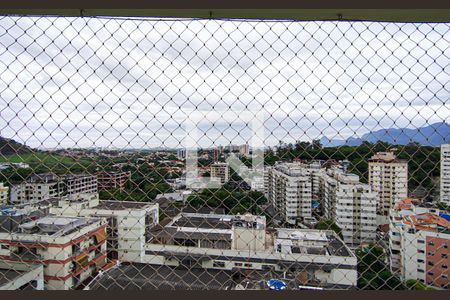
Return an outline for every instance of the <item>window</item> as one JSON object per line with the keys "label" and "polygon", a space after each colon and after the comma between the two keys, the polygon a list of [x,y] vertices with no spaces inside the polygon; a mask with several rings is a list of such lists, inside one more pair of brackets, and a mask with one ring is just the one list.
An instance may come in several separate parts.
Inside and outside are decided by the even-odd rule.
{"label": "window", "polygon": [[441,253],[441,258],[445,258],[444,259],[448,258],[448,254],[444,253],[442,255]]}
{"label": "window", "polygon": [[242,265],[242,263],[235,263],[234,265],[237,267],[241,267]]}
{"label": "window", "polygon": [[429,241],[428,244],[430,246],[434,246],[435,245],[433,241]]}
{"label": "window", "polygon": [[420,244],[424,244],[426,242],[423,240],[418,240],[416,241]]}
{"label": "window", "polygon": [[224,268],[225,266],[225,262],[219,261],[214,261],[213,263],[213,267],[219,267]]}

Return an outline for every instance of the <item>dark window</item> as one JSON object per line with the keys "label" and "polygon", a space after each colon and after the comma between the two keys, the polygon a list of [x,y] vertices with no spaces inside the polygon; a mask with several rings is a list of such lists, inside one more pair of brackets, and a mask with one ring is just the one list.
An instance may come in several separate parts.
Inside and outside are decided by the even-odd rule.
{"label": "dark window", "polygon": [[218,261],[214,261],[213,263],[213,267],[223,267],[221,268],[225,267],[225,262]]}

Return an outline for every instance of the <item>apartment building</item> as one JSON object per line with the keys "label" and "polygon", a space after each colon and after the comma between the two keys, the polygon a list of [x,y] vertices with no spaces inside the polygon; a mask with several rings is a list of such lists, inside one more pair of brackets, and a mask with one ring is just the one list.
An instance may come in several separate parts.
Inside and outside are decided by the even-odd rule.
{"label": "apartment building", "polygon": [[408,164],[406,160],[397,159],[395,154],[392,152],[378,152],[368,160],[369,171],[368,180],[371,187],[379,196],[379,200],[377,204],[377,211],[382,217],[379,218],[379,223],[384,224],[389,224],[389,213],[392,207],[398,202],[407,197],[408,193]]}
{"label": "apartment building", "polygon": [[0,238],[1,248],[0,257],[4,262],[15,261],[43,265],[45,288],[51,290],[64,290],[73,289],[106,265],[106,221],[98,218],[84,218],[66,217],[46,216],[19,225],[16,231],[10,232],[0,231]]}
{"label": "apartment building", "polygon": [[47,198],[56,197],[60,196],[63,192],[63,185],[60,179],[56,174],[50,173],[46,173],[42,174],[36,174],[31,176],[21,183],[12,185],[10,193],[10,200],[11,204],[23,204],[36,202]]}
{"label": "apartment building", "polygon": [[342,229],[343,239],[346,244],[352,246],[358,246],[362,243],[375,241],[376,237],[377,222],[376,213],[376,206],[378,199],[378,193],[372,191],[371,186],[359,182],[359,176],[345,172],[338,168],[329,168],[320,178],[320,198],[322,205],[322,210],[326,218],[334,220],[338,226]]}
{"label": "apartment building", "polygon": [[117,189],[121,191],[125,190],[125,184],[131,177],[131,172],[98,172],[97,175],[98,185],[98,189],[99,191],[104,190],[108,190]]}
{"label": "apartment building", "polygon": [[241,271],[260,270],[289,273],[296,278],[301,278],[303,284],[319,286],[329,288],[352,288],[356,286],[357,279],[356,258],[346,245],[331,231],[280,228],[274,229],[266,229],[265,217],[247,214],[242,216],[236,215],[203,214],[191,213],[181,213],[165,225],[161,225],[153,228],[151,238],[146,245],[145,260],[147,264],[181,267]]}
{"label": "apartment building", "polygon": [[97,193],[97,179],[95,175],[83,174],[57,175],[53,173],[34,174],[28,178],[23,182],[12,186],[10,198],[11,204],[26,204],[40,201],[45,199],[67,195],[75,195],[81,193]]}
{"label": "apartment building", "polygon": [[70,198],[54,199],[50,209],[51,214],[66,216],[93,217],[101,217],[107,220],[108,224],[107,229],[107,249],[108,259],[113,260],[136,262],[142,262],[144,254],[144,246],[148,235],[149,229],[159,222],[159,205],[156,203],[149,203],[125,201],[103,200],[98,200],[98,194],[92,194],[88,195],[82,195],[76,199]]}
{"label": "apartment building", "polygon": [[229,181],[229,164],[227,163],[216,162],[210,165],[210,174],[211,178],[218,178],[220,179],[220,183],[223,184]]}
{"label": "apartment building", "polygon": [[272,167],[266,167],[264,172],[265,180],[265,193],[268,200],[272,203],[276,210],[277,215],[280,216],[281,220],[289,224],[295,225],[306,217],[311,217],[312,185],[311,172],[301,165],[294,163],[279,163]]}
{"label": "apartment building", "polygon": [[445,204],[450,206],[450,144],[445,144],[441,145],[441,153],[440,174],[440,201]]}
{"label": "apartment building", "polygon": [[2,205],[6,205],[8,202],[8,195],[9,187],[3,185],[5,184],[0,182],[0,206]]}
{"label": "apartment building", "polygon": [[428,285],[443,288],[450,288],[450,272],[449,268],[450,264],[450,253],[449,249],[450,241],[450,222],[439,215],[439,210],[434,208],[421,207],[415,200],[408,198],[397,203],[391,212],[389,238],[390,258],[390,262],[392,270],[397,272],[404,280],[411,279],[418,280]]}
{"label": "apartment building", "polygon": [[250,148],[248,144],[244,144],[239,146],[239,154],[245,156],[249,156],[250,152]]}
{"label": "apartment building", "polygon": [[88,194],[97,193],[98,187],[97,176],[89,174],[72,174],[68,175],[65,175],[62,179],[66,189],[66,194],[69,195],[84,194]]}

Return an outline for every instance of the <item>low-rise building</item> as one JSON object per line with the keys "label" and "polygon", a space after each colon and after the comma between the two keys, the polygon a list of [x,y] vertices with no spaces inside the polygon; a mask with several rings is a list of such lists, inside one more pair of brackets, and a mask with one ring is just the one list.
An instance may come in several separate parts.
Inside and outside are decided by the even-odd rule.
{"label": "low-rise building", "polygon": [[106,219],[108,223],[107,230],[107,245],[108,259],[112,260],[117,259],[121,261],[142,262],[144,254],[144,247],[146,240],[146,234],[150,228],[159,222],[159,207],[157,203],[134,202],[125,201],[103,200],[99,200],[97,194],[83,195],[76,199],[70,198],[56,199],[50,208],[50,213],[57,215],[69,216],[92,217],[101,217]]}
{"label": "low-rise building", "polygon": [[145,263],[160,265],[179,267],[228,270],[269,270],[292,273],[301,278],[305,285],[312,285],[330,288],[350,288],[355,287],[357,282],[356,257],[344,243],[336,235],[333,231],[328,231],[305,229],[291,229],[279,228],[270,230],[266,228],[265,217],[249,215],[224,215],[182,213],[166,224],[153,228],[149,241],[146,245]]}
{"label": "low-rise building", "polygon": [[389,237],[390,261],[392,270],[397,272],[404,280],[413,279],[418,280],[428,285],[435,286],[441,288],[450,288],[450,256],[449,246],[450,244],[450,222],[439,215],[439,211],[435,208],[424,207],[412,199],[408,198],[397,203],[391,211]]}
{"label": "low-rise building", "polygon": [[68,195],[75,195],[81,193],[97,193],[97,179],[95,175],[83,174],[57,175],[53,173],[34,174],[28,178],[23,182],[12,186],[10,198],[11,204],[28,204],[55,197],[58,197]]}
{"label": "low-rise building", "polygon": [[0,261],[0,290],[44,290],[44,279],[43,266],[16,262],[12,261]]}
{"label": "low-rise building", "polygon": [[121,191],[125,190],[125,184],[131,177],[131,172],[98,172],[97,175],[98,185],[98,189],[99,191],[106,190],[110,190],[117,189]]}
{"label": "low-rise building", "polygon": [[45,288],[52,290],[63,290],[74,289],[85,280],[94,274],[107,263],[106,258],[106,221],[98,218],[85,218],[65,217],[45,216],[19,225],[17,230],[13,232],[0,232],[0,242],[2,246],[1,259],[5,261],[17,261],[32,264],[39,264],[44,266],[44,274]]}
{"label": "low-rise building", "polygon": [[214,162],[210,167],[210,174],[211,178],[218,178],[220,179],[220,183],[223,184],[229,181],[229,167],[228,163]]}

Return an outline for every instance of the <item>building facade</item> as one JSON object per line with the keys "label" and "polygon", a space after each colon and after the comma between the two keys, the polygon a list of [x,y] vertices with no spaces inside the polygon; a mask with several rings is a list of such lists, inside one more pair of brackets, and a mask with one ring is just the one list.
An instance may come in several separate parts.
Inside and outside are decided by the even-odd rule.
{"label": "building facade", "polygon": [[422,207],[415,204],[413,199],[408,198],[397,203],[391,213],[390,219],[389,238],[390,260],[391,269],[396,272],[405,280],[411,279],[418,280],[429,286],[434,286],[440,288],[450,288],[450,271],[449,267],[450,263],[450,222],[439,216],[439,209]]}
{"label": "building facade", "polygon": [[376,237],[377,222],[376,217],[376,206],[378,199],[378,193],[372,191],[369,185],[360,183],[358,175],[345,172],[337,168],[332,168],[324,172],[320,179],[321,200],[323,212],[326,218],[334,220],[338,226],[342,229],[343,238],[345,243],[352,246],[357,246],[361,244],[375,241]]}
{"label": "building facade", "polygon": [[393,152],[379,152],[369,159],[368,180],[372,190],[378,193],[379,197],[377,205],[377,211],[380,215],[385,217],[382,223],[389,224],[389,213],[395,204],[408,196],[408,164],[406,160],[397,159]]}
{"label": "building facade", "polygon": [[67,195],[72,196],[82,193],[97,193],[97,179],[96,175],[86,174],[57,175],[52,173],[44,173],[32,175],[23,182],[12,186],[10,198],[11,204],[28,204],[55,197],[59,197]]}
{"label": "building facade", "polygon": [[24,182],[17,184],[11,186],[10,196],[10,200],[11,204],[26,204],[36,202],[53,197],[57,197],[63,194],[63,185],[60,179],[57,175],[50,173],[46,174],[37,174],[27,178]]}
{"label": "building facade", "polygon": [[9,187],[5,186],[4,187],[4,183],[0,183],[0,205],[6,205],[8,202],[8,195]]}
{"label": "building facade", "polygon": [[98,186],[98,190],[100,191],[104,190],[108,190],[119,189],[117,190],[122,191],[125,189],[125,185],[127,181],[131,178],[131,172],[99,172],[97,174]]}
{"label": "building facade", "polygon": [[441,152],[440,173],[440,201],[446,205],[450,205],[450,144],[445,144],[441,145]]}
{"label": "building facade", "polygon": [[2,248],[0,256],[3,261],[14,261],[25,262],[29,264],[39,264],[44,266],[44,274],[45,288],[51,290],[67,290],[75,288],[106,265],[106,221],[98,218],[83,218],[46,216],[26,223],[20,224],[18,230],[13,232],[0,232],[0,241]]}
{"label": "building facade", "polygon": [[210,169],[210,175],[212,178],[216,178],[220,179],[220,183],[223,184],[229,181],[229,164],[227,163],[216,162],[216,163],[211,164]]}
{"label": "building facade", "polygon": [[170,266],[182,266],[190,268],[216,269],[223,270],[270,270],[289,273],[297,278],[301,278],[303,284],[333,288],[342,288],[346,289],[355,287],[357,280],[356,257],[332,231],[278,228],[267,231],[265,224],[265,217],[249,215],[238,216],[234,215],[196,214],[181,213],[169,223],[154,230],[152,238],[146,245],[145,263]]}
{"label": "building facade", "polygon": [[276,213],[282,221],[290,224],[295,225],[306,217],[311,217],[312,186],[311,173],[300,165],[293,163],[283,163],[270,167],[266,167],[265,171],[265,192],[266,196],[276,209]]}
{"label": "building facade", "polygon": [[99,200],[97,195],[85,195],[77,200],[65,198],[57,201],[50,209],[51,214],[66,216],[93,217],[101,217],[107,220],[107,252],[109,260],[114,260],[134,262],[142,262],[144,254],[144,246],[149,233],[149,229],[159,222],[159,205],[151,203],[124,201],[104,200]]}

